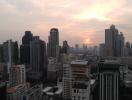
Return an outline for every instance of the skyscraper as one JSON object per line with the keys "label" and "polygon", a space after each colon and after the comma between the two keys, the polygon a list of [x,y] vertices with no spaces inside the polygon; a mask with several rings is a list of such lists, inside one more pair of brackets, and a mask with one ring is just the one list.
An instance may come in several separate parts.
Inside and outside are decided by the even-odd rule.
{"label": "skyscraper", "polygon": [[121,31],[118,37],[118,42],[117,46],[118,52],[117,51],[118,56],[123,56],[123,52],[125,41],[125,40],[124,36],[122,32]]}
{"label": "skyscraper", "polygon": [[112,55],[110,56],[117,56],[117,47],[118,35],[118,31],[113,24],[112,26],[111,24],[110,29],[105,29],[105,45],[107,49],[110,49],[112,53],[111,52]]}
{"label": "skyscraper", "polygon": [[56,59],[57,55],[57,49],[59,46],[59,32],[57,28],[53,28],[50,30],[50,34],[48,38],[47,51],[47,56],[50,57],[55,57]]}
{"label": "skyscraper", "polygon": [[90,100],[90,70],[88,66],[88,61],[82,60],[74,60],[76,61],[72,61],[71,64],[71,69],[72,85],[72,100]]}
{"label": "skyscraper", "polygon": [[67,41],[65,41],[67,40],[63,41],[62,53],[63,53],[67,54],[68,52],[69,46]]}
{"label": "skyscraper", "polygon": [[106,60],[102,62],[99,62],[98,67],[99,68],[98,70],[99,72],[98,77],[99,83],[98,81],[99,85],[99,100],[120,100],[118,99],[119,95],[119,66],[120,66],[117,61],[110,60]]}
{"label": "skyscraper", "polygon": [[33,36],[31,32],[32,31],[25,31],[25,34],[22,39],[22,45],[20,47],[20,59],[22,64],[30,64],[30,41],[32,41],[33,37]]}
{"label": "skyscraper", "polygon": [[4,61],[7,65],[7,72],[9,72],[9,68],[11,67],[13,63],[17,64],[18,60],[18,46],[17,42],[13,42],[12,40],[9,40],[3,43],[3,57]]}
{"label": "skyscraper", "polygon": [[47,65],[46,51],[46,43],[38,38],[40,37],[38,36],[34,36],[32,41],[30,43],[30,64],[32,72],[34,72],[42,75],[41,76],[44,74],[45,78],[47,73],[46,72],[47,68],[46,63]]}
{"label": "skyscraper", "polygon": [[72,61],[70,64],[66,63],[68,64],[63,64],[63,90],[64,88],[63,93],[63,95],[64,99],[68,100],[72,99],[73,100],[90,100],[90,78],[89,74],[90,76],[90,71],[88,67],[88,61],[78,60],[74,60],[76,61]]}

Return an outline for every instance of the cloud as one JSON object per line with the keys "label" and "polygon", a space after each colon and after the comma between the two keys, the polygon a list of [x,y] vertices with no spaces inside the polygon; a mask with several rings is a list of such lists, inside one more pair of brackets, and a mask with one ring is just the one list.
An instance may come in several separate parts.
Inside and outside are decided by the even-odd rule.
{"label": "cloud", "polygon": [[[132,30],[131,29],[132,23],[131,25],[132,10],[131,12],[132,7],[131,0],[111,0],[107,3],[106,0],[57,0],[0,0],[0,20],[3,24],[0,25],[0,34],[4,33],[5,37],[9,34],[11,34],[10,32],[14,33],[14,37],[12,34],[12,38],[14,38],[18,40],[21,40],[18,38],[22,37],[23,34],[25,30],[31,30],[35,35],[39,35],[42,39],[47,41],[47,40],[49,33],[50,28],[55,27],[59,28],[60,32],[60,38],[61,42],[64,40],[68,40],[71,45],[73,45],[77,43],[82,43],[83,39],[89,38],[92,42],[92,44],[98,44],[102,42],[104,42],[104,29],[109,27],[109,25],[114,24],[119,28],[119,30],[123,31],[128,40],[132,40],[128,37],[132,36],[130,34]],[[8,38],[0,38],[1,41],[6,41],[4,40]]]}

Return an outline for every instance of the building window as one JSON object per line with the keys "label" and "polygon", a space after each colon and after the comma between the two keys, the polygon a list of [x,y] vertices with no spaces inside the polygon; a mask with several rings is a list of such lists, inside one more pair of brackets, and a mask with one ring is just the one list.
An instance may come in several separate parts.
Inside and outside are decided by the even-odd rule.
{"label": "building window", "polygon": [[74,88],[74,93],[76,93],[76,90]]}

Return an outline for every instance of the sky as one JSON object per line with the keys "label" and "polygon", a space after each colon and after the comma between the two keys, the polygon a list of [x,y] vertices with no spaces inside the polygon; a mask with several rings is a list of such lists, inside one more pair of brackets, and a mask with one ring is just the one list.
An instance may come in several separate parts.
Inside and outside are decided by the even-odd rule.
{"label": "sky", "polygon": [[21,39],[24,34],[25,31],[28,30],[32,31],[33,34],[36,35],[40,36],[41,39],[47,42],[48,37],[50,29],[54,27],[59,29],[60,41],[61,45],[62,41],[67,40],[70,45],[87,43],[89,45],[97,45],[104,42],[105,32],[104,34],[105,29],[110,27],[111,24],[114,24],[119,31],[123,32],[126,39],[126,41],[128,41],[132,42],[132,20],[131,22],[132,14],[132,0],[79,0],[0,0],[0,43],[9,39],[11,39],[20,43],[21,43]]}

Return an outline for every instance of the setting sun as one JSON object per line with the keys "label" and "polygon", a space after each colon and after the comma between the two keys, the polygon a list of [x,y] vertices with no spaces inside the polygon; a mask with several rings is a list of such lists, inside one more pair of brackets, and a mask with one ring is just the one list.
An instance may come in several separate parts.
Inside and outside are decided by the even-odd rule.
{"label": "setting sun", "polygon": [[92,41],[88,38],[84,40],[83,43],[86,44],[90,44],[91,42]]}

